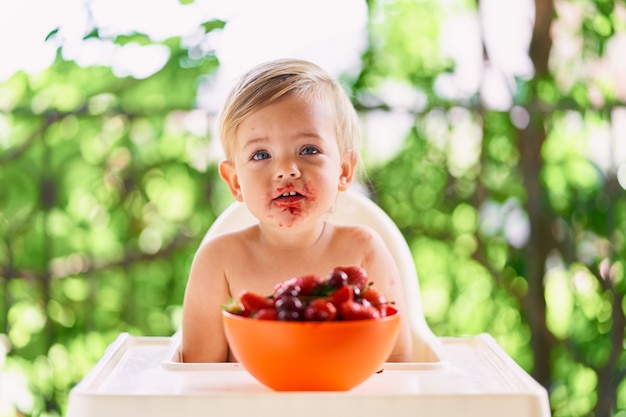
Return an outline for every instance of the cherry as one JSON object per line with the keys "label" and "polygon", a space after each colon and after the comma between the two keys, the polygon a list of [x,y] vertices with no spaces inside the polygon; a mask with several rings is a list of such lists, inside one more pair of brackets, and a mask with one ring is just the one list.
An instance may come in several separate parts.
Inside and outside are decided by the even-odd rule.
{"label": "cherry", "polygon": [[329,279],[328,277],[328,282],[330,286],[336,289],[340,288],[346,284],[348,279],[348,277],[347,273],[341,270],[334,269],[331,273]]}
{"label": "cherry", "polygon": [[301,318],[301,313],[298,311],[280,310],[282,311],[278,311],[277,315],[277,319],[280,321],[299,321]]}
{"label": "cherry", "polygon": [[282,296],[281,298],[277,299],[275,303],[275,307],[278,312],[285,311],[292,311],[299,312],[303,310],[303,305],[302,300],[295,296]]}
{"label": "cherry", "polygon": [[290,284],[292,285],[287,285],[282,287],[277,290],[274,296],[275,299],[279,299],[284,297],[287,296],[291,296],[296,297],[300,295],[301,291],[301,289],[299,285],[295,284]]}

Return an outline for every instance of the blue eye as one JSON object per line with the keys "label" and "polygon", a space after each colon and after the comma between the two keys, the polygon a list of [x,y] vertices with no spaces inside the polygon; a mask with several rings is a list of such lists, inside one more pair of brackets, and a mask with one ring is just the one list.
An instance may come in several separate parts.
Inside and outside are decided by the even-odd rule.
{"label": "blue eye", "polygon": [[266,151],[257,151],[253,153],[251,157],[251,160],[262,160],[270,158],[270,156],[268,152]]}
{"label": "blue eye", "polygon": [[309,155],[318,154],[319,152],[319,151],[316,147],[312,146],[305,146],[300,152],[300,154],[305,155]]}

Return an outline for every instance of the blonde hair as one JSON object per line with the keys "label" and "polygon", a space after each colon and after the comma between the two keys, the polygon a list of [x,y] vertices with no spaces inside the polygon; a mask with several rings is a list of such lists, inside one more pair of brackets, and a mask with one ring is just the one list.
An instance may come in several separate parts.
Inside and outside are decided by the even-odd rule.
{"label": "blonde hair", "polygon": [[336,117],[336,131],[340,153],[342,157],[352,150],[358,155],[360,144],[360,132],[358,115],[345,91],[339,83],[320,67],[308,61],[295,59],[279,59],[257,65],[244,74],[234,86],[228,95],[220,115],[218,127],[222,146],[228,160],[233,160],[233,151],[237,128],[249,114],[286,96],[292,94],[311,102],[317,100],[321,101],[328,100],[333,104]]}

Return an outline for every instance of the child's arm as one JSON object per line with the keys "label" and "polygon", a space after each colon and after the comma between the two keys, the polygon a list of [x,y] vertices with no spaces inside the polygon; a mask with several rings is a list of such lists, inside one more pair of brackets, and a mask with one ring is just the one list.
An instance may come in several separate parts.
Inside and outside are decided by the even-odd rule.
{"label": "child's arm", "polygon": [[390,362],[410,362],[412,354],[412,340],[408,318],[406,311],[407,307],[404,302],[404,296],[402,288],[402,280],[399,274],[399,270],[391,253],[381,237],[376,233],[372,231],[368,252],[364,262],[363,267],[367,272],[370,279],[373,283],[374,287],[383,293],[389,301],[393,301],[395,306],[402,315],[400,332],[395,346],[388,360]]}
{"label": "child's arm", "polygon": [[224,250],[226,245],[214,240],[203,244],[197,252],[193,260],[183,302],[182,336],[183,340],[182,353],[183,362],[228,362],[228,345],[223,329],[221,307],[230,295],[223,267],[226,255]]}

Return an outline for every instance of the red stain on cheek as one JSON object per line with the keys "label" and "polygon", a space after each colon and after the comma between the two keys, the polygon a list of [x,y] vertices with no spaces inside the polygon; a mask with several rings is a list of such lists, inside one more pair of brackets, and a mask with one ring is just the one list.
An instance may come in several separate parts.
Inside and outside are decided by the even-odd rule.
{"label": "red stain on cheek", "polygon": [[317,191],[310,181],[306,183],[305,183],[303,187],[303,191],[304,193],[310,201],[314,201],[313,202],[317,200]]}

